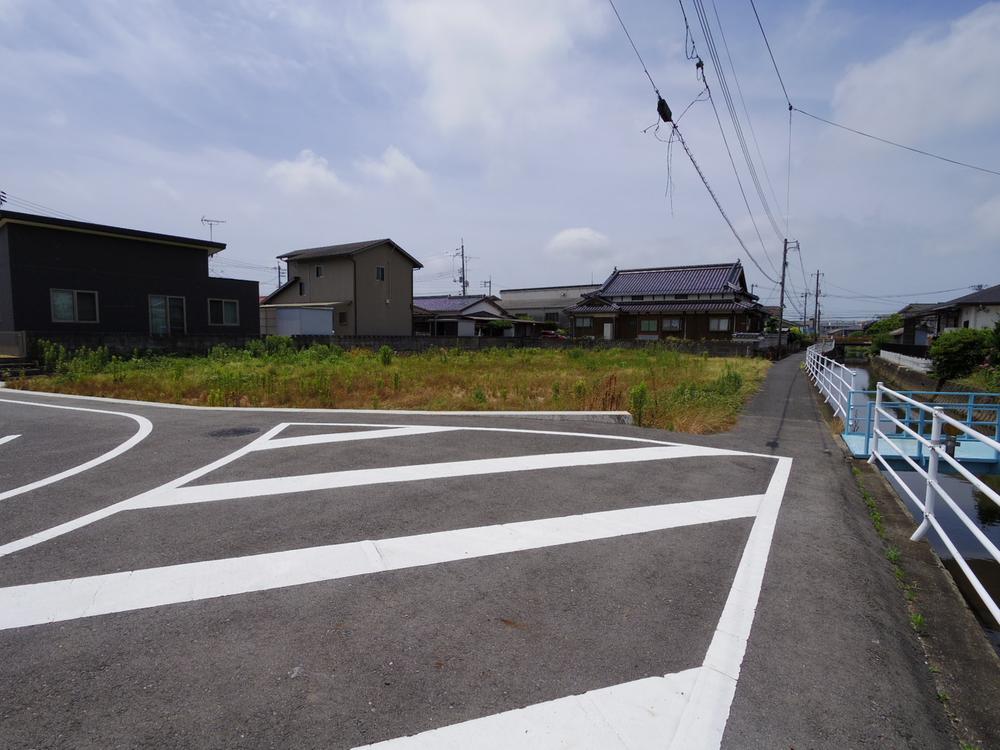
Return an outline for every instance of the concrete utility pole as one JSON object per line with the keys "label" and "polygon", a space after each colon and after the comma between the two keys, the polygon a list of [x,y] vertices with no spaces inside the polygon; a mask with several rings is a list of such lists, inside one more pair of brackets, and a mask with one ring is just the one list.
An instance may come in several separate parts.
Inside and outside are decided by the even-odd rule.
{"label": "concrete utility pole", "polygon": [[468,288],[466,257],[464,247],[464,238],[462,238],[459,250],[454,253],[453,257],[461,257],[461,264],[460,275],[458,279],[462,292],[462,296],[466,296]]}
{"label": "concrete utility pole", "polygon": [[816,283],[814,299],[814,317],[815,333],[818,338],[820,331],[820,277],[822,274],[817,270],[814,274],[816,278]]}
{"label": "concrete utility pole", "polygon": [[809,290],[802,292],[803,302],[802,318],[803,322],[803,329],[808,329],[808,320],[807,316],[808,304]]}
{"label": "concrete utility pole", "polygon": [[786,238],[784,241],[780,287],[779,315],[778,326],[777,359],[781,360],[782,350],[782,338],[784,315],[785,287],[785,282],[787,263],[787,256],[790,243]]}

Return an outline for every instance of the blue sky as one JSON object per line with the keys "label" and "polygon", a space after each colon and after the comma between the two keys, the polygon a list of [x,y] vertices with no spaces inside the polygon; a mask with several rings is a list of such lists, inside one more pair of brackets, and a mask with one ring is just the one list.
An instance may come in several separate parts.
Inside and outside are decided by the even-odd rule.
{"label": "blue sky", "polygon": [[[464,237],[474,284],[491,277],[494,288],[600,281],[614,268],[741,259],[766,302],[774,299],[773,285],[746,259],[680,148],[670,159],[671,197],[666,197],[667,146],[641,130],[655,121],[654,93],[605,0],[310,2],[251,0],[195,2],[0,0],[0,97],[0,190],[87,220],[192,236],[206,235],[202,215],[227,219],[215,235],[230,245],[213,268],[220,274],[261,279],[263,292],[273,288],[275,256],[294,248],[391,236],[427,265],[416,276],[418,293],[453,291],[451,251]],[[802,264],[793,256],[788,273],[795,295],[817,268],[824,272],[824,314],[859,316],[962,293],[912,294],[1000,282],[1000,177],[969,171],[876,144],[796,115],[793,122],[788,234],[802,243]],[[858,3],[757,1],[792,102],[810,112],[954,158],[1000,170],[1000,4],[920,2]],[[717,0],[716,44],[725,35],[763,156],[762,187],[784,235],[788,136],[786,105],[747,0]],[[682,131],[750,251],[771,277],[781,246],[735,153],[770,263],[751,223],[708,102],[699,102],[683,117]],[[679,112],[701,89],[684,52],[684,27],[677,4],[618,0],[618,6],[661,92]],[[717,80],[690,1],[685,4],[731,144],[735,144]]]}

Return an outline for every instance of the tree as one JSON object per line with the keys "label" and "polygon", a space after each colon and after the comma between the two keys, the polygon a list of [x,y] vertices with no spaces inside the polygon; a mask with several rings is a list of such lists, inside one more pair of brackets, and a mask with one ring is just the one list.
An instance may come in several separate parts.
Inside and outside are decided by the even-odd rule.
{"label": "tree", "polygon": [[937,336],[930,347],[930,357],[933,362],[935,375],[943,380],[967,376],[977,367],[985,362],[990,351],[990,346],[995,332],[987,329],[963,328],[945,332]]}

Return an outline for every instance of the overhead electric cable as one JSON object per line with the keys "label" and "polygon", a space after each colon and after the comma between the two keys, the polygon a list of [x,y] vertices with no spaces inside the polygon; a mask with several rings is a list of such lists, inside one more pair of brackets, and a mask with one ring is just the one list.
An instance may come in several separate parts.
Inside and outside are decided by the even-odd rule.
{"label": "overhead electric cable", "polygon": [[613,0],[608,0],[615,14],[643,69],[655,92],[659,98],[660,94],[635,44],[616,7]]}
{"label": "overhead electric cable", "polygon": [[789,109],[793,107],[782,77],[779,70],[765,31],[764,30],[761,20],[755,5],[754,0],[749,0],[767,48],[771,60]]}
{"label": "overhead electric cable", "polygon": [[797,107],[793,107],[794,111],[837,128],[915,153],[974,170],[1000,176],[1000,171],[995,170],[956,160],[906,145],[843,125],[805,111]]}

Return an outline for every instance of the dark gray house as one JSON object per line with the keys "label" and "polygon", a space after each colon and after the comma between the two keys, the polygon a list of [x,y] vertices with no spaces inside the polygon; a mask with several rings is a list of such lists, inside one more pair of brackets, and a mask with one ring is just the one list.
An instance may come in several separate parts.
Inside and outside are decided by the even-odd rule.
{"label": "dark gray house", "polygon": [[259,334],[258,282],[209,277],[208,258],[226,247],[222,243],[9,211],[0,211],[0,332],[24,332],[30,338],[46,338],[71,343],[102,343],[101,336],[128,334],[166,344],[197,336],[245,337]]}

